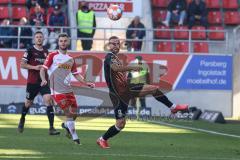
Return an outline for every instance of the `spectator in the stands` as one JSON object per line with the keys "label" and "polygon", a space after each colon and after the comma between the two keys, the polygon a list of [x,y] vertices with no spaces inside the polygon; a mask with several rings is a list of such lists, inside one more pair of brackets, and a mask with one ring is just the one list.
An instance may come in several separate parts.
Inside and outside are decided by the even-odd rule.
{"label": "spectator in the stands", "polygon": [[[92,27],[96,27],[96,20],[94,11],[89,8],[87,2],[83,1],[82,0],[80,7],[81,7],[80,10],[78,10],[76,17],[77,24],[78,28],[78,38],[81,38],[81,41],[83,50],[91,50],[93,42],[92,38],[93,38],[95,33],[95,29]],[[83,39],[85,38],[90,38],[88,39]]]}
{"label": "spectator in the stands", "polygon": [[[35,25],[36,26],[32,27],[32,30],[33,36],[36,31],[41,31],[43,33],[44,37],[43,46],[47,47],[48,39],[48,34],[49,34],[48,30],[44,25],[44,23],[39,22],[41,21],[36,21]],[[34,44],[34,39],[33,42]]]}
{"label": "spectator in the stands", "polygon": [[[67,22],[66,23],[66,18],[64,14],[61,9],[61,6],[59,5],[55,5],[54,8],[53,12],[50,14],[48,21],[48,25],[50,26],[66,26]],[[54,30],[54,27],[49,29]]]}
{"label": "spectator in the stands", "polygon": [[175,22],[179,24],[177,25],[183,25],[184,21],[186,17],[187,4],[186,0],[171,0],[168,6],[167,11],[168,9],[165,21],[162,22],[164,25],[169,26],[170,23]]}
{"label": "spectator in the stands", "polygon": [[60,32],[62,31],[66,32],[64,31],[67,31],[60,28],[54,28],[54,26],[61,27],[62,26],[66,26],[66,18],[64,14],[61,9],[61,6],[59,5],[55,5],[54,8],[53,12],[50,15],[48,20],[48,24],[49,26],[53,26],[53,27],[48,30],[50,31],[49,38],[49,42],[50,48],[48,49],[52,50],[56,49],[57,45],[57,40],[56,40]]}
{"label": "spectator in the stands", "polygon": [[30,8],[37,6],[35,5],[37,4],[41,6],[41,8],[47,8],[48,6],[47,0],[27,0],[26,3],[27,8],[30,10]]}
{"label": "spectator in the stands", "polygon": [[[18,33],[16,34],[21,36],[20,41],[19,48],[27,48],[31,46],[32,44],[32,31],[30,27],[26,27],[28,24],[29,26],[28,21],[26,17],[24,17],[20,19],[19,26],[17,31]],[[25,38],[28,37],[30,38]]]}
{"label": "spectator in the stands", "polygon": [[199,21],[201,25],[207,28],[208,24],[207,16],[208,12],[207,13],[206,3],[202,0],[193,0],[190,4],[188,8],[188,14],[189,18],[188,25],[190,29],[195,25],[196,21]]}
{"label": "spectator in the stands", "polygon": [[141,51],[142,47],[142,41],[146,34],[145,27],[143,23],[141,23],[140,18],[139,16],[136,16],[132,21],[130,25],[129,25],[126,33],[126,37],[127,39],[131,39],[133,40],[128,40],[127,43],[127,47],[128,51],[133,51],[131,50],[137,51]]}
{"label": "spectator in the stands", "polygon": [[14,31],[10,26],[9,28],[10,22],[10,20],[8,19],[4,19],[1,24],[0,27],[0,48],[12,48],[14,44],[13,43],[13,39],[15,38],[1,37],[2,36],[14,36]]}
{"label": "spectator in the stands", "polygon": [[36,22],[40,22],[45,24],[45,16],[44,9],[42,9],[40,5],[37,3],[36,4],[32,13],[30,13],[30,23],[31,25],[35,25]]}

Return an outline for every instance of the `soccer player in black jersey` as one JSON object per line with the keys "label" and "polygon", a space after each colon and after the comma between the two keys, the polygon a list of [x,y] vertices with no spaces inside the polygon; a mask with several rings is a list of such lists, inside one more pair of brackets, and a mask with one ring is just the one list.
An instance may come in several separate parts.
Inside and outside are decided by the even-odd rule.
{"label": "soccer player in black jersey", "polygon": [[183,111],[188,110],[188,105],[177,105],[171,102],[161,91],[157,86],[146,84],[137,85],[133,85],[129,86],[127,80],[125,72],[130,71],[138,71],[143,68],[140,66],[124,66],[120,60],[118,55],[120,48],[120,41],[118,37],[112,36],[109,40],[109,47],[111,52],[106,55],[104,62],[104,67],[105,77],[109,90],[110,98],[113,104],[116,121],[115,125],[111,126],[97,141],[97,144],[102,148],[110,148],[107,141],[110,138],[116,135],[125,127],[126,121],[125,117],[127,112],[129,100],[133,97],[139,97],[148,95],[152,95],[155,99],[170,108],[171,112],[175,113],[179,111]]}
{"label": "soccer player in black jersey", "polygon": [[42,31],[38,31],[34,33],[34,37],[35,45],[27,49],[23,56],[21,63],[21,68],[27,69],[28,70],[28,74],[26,90],[26,98],[25,103],[22,108],[22,114],[19,123],[18,128],[18,132],[21,133],[24,131],[25,117],[28,112],[30,107],[33,103],[34,98],[36,97],[39,92],[43,97],[44,102],[47,107],[47,114],[49,122],[50,127],[49,128],[49,135],[57,135],[61,133],[55,129],[54,126],[54,116],[53,101],[52,101],[50,93],[50,89],[48,85],[42,86],[41,85],[40,70],[48,54],[48,50],[43,47],[43,41],[44,39]]}

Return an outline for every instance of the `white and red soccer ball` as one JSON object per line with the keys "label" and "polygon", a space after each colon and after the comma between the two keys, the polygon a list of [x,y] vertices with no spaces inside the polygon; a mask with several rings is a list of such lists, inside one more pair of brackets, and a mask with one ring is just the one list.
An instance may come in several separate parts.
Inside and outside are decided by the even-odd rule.
{"label": "white and red soccer ball", "polygon": [[120,6],[116,5],[110,5],[110,6],[107,10],[108,17],[112,20],[114,20],[115,21],[120,19],[122,15],[122,8],[121,10]]}

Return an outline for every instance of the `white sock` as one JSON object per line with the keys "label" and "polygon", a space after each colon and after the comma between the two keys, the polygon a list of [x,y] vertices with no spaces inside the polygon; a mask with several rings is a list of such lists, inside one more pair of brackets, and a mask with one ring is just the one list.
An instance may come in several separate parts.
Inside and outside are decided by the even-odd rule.
{"label": "white sock", "polygon": [[75,129],[75,121],[69,121],[69,120],[65,122],[65,124],[68,128],[72,136],[73,141],[74,140],[79,139],[77,133]]}
{"label": "white sock", "polygon": [[176,108],[176,104],[174,104],[169,108],[172,110]]}

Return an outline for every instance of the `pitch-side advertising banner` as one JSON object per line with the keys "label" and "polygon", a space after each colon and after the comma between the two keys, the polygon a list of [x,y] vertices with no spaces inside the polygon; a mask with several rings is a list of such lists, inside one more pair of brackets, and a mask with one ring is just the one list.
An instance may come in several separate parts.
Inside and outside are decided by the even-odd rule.
{"label": "pitch-side advertising banner", "polygon": [[[175,54],[141,54],[144,64],[148,67],[150,78],[150,83],[169,90],[183,90],[187,89],[189,90],[193,89],[202,90],[232,90],[232,56],[218,55],[197,55]],[[22,51],[0,51],[0,85],[21,86],[26,85],[27,71],[20,68],[20,62],[24,52]],[[89,80],[95,82],[96,87],[106,87],[103,69],[103,60],[106,54],[104,53],[70,53],[75,59],[75,61],[81,74]],[[121,54],[120,57],[124,65],[134,65],[136,55],[140,55],[140,54]],[[72,76],[72,83],[75,85],[79,85],[74,78]]]}
{"label": "pitch-side advertising banner", "polygon": [[[108,7],[112,4],[116,4],[120,6],[123,11],[123,17],[133,17],[137,15],[140,16],[142,16],[142,1],[140,0],[84,0],[84,1],[88,2],[89,8],[90,8],[95,11],[98,16],[107,16],[106,12]],[[80,4],[82,0],[77,1],[79,2],[78,6],[80,7]]]}

